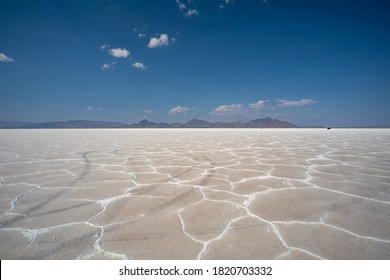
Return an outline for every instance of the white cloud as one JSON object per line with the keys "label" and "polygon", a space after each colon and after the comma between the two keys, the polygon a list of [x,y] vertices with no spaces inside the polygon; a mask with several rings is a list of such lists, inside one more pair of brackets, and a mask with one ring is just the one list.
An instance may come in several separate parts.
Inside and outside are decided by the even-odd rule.
{"label": "white cloud", "polygon": [[146,114],[150,114],[153,113],[153,110],[147,109],[146,108],[143,112]]}
{"label": "white cloud", "polygon": [[140,33],[139,32],[138,37],[142,38],[147,36],[147,34],[145,33]]}
{"label": "white cloud", "polygon": [[110,69],[114,69],[114,64],[115,66],[116,62],[111,62],[113,63],[110,63],[106,64],[108,63],[103,64],[101,68],[103,71],[106,70]]}
{"label": "white cloud", "polygon": [[243,108],[244,107],[240,104],[233,104],[229,105],[222,105],[218,107],[209,114],[218,115],[231,115],[235,114],[240,113]]}
{"label": "white cloud", "polygon": [[249,109],[258,110],[263,109],[265,106],[265,101],[261,100],[257,101],[259,102],[249,104],[248,107]]}
{"label": "white cloud", "polygon": [[150,41],[147,46],[149,48],[155,48],[159,47],[166,46],[169,44],[169,36],[166,34],[161,34],[159,38],[153,37],[150,40]]}
{"label": "white cloud", "polygon": [[108,44],[104,44],[98,49],[102,50],[110,47],[109,46]]}
{"label": "white cloud", "polygon": [[135,62],[135,63],[131,65],[133,67],[137,69],[139,69],[143,70],[147,68],[142,62]]}
{"label": "white cloud", "polygon": [[169,111],[169,114],[187,114],[187,112],[191,111],[191,108],[178,106],[174,108]]}
{"label": "white cloud", "polygon": [[106,70],[111,68],[110,65],[105,63],[106,64],[103,64],[101,68],[102,70]]}
{"label": "white cloud", "polygon": [[96,108],[90,105],[91,106],[86,107],[85,110],[89,111],[104,110],[101,108]]}
{"label": "white cloud", "polygon": [[130,52],[123,48],[124,49],[118,48],[114,49],[110,49],[109,51],[109,54],[115,57],[120,58],[127,58],[130,54]]}
{"label": "white cloud", "polygon": [[14,59],[7,57],[4,53],[0,53],[0,62],[14,62]]}
{"label": "white cloud", "polygon": [[287,107],[292,107],[303,106],[314,103],[316,102],[310,99],[303,99],[299,101],[294,101],[284,100],[286,99],[281,100],[277,99],[277,103],[278,102],[280,106]]}
{"label": "white cloud", "polygon": [[178,0],[176,0],[176,2],[180,10],[181,11],[187,8],[185,4],[182,3]]}
{"label": "white cloud", "polygon": [[199,15],[199,11],[195,9],[191,9],[189,10],[184,14],[188,17],[197,16]]}
{"label": "white cloud", "polygon": [[197,16],[199,15],[199,11],[198,10],[191,7],[190,8],[190,4],[193,5],[190,0],[188,2],[189,7],[181,2],[182,1],[176,0],[176,2],[179,8],[180,12],[184,14],[184,15],[188,17]]}

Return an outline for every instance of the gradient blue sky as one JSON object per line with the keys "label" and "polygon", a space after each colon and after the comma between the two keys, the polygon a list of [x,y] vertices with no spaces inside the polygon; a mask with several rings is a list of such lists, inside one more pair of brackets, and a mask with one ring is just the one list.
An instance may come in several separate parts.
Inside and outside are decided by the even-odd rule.
{"label": "gradient blue sky", "polygon": [[119,121],[133,123],[145,118],[152,121],[181,122],[196,118],[212,121],[248,120],[270,116],[300,125],[350,126],[390,124],[390,1],[364,0],[317,0],[233,0],[159,0],[39,1],[0,0],[0,120],[32,121],[36,122],[78,119]]}

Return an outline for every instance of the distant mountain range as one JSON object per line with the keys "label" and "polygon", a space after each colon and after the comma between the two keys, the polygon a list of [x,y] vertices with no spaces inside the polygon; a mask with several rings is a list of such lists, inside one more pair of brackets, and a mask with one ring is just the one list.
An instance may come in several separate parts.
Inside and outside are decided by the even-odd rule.
{"label": "distant mountain range", "polygon": [[53,128],[296,128],[297,126],[286,121],[282,121],[268,117],[267,118],[252,120],[248,122],[210,122],[203,120],[193,119],[185,123],[165,123],[161,122],[159,123],[151,122],[145,119],[138,123],[129,125],[124,123],[119,122],[99,121],[77,120],[53,122],[34,123],[7,121],[0,121],[0,128],[38,128],[42,129]]}
{"label": "distant mountain range", "polygon": [[203,120],[193,119],[185,123],[170,123],[172,124],[164,123],[156,123],[145,120],[143,120],[137,124],[133,124],[128,127],[133,128],[292,128],[299,127],[295,125],[288,122],[270,118],[269,117],[262,119],[258,119],[247,122],[210,122]]}
{"label": "distant mountain range", "polygon": [[[152,122],[145,119],[135,124],[127,124],[120,122],[99,121],[77,120],[37,123],[10,121],[0,121],[0,129],[38,129],[83,128],[298,128],[298,126],[286,121],[282,121],[268,117],[266,118],[253,120],[246,122],[210,122],[203,120],[193,119],[185,123],[166,123],[162,122],[158,123]],[[390,125],[385,125],[377,126],[371,125],[373,126],[355,127],[348,127],[351,128],[390,128]],[[325,128],[321,126],[313,126],[309,128]]]}

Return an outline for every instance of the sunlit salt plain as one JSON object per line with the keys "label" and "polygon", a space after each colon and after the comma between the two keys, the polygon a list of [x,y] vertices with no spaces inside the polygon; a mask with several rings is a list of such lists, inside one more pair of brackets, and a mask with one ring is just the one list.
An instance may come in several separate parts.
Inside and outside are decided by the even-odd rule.
{"label": "sunlit salt plain", "polygon": [[390,130],[343,129],[167,129],[81,130],[0,130],[0,259],[390,259]]}

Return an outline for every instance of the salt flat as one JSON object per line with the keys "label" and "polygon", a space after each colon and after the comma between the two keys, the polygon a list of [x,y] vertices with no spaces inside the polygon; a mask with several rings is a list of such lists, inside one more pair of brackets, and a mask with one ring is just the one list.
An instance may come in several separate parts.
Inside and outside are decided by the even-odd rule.
{"label": "salt flat", "polygon": [[390,259],[390,130],[349,129],[187,129],[67,130],[0,130],[0,259]]}

